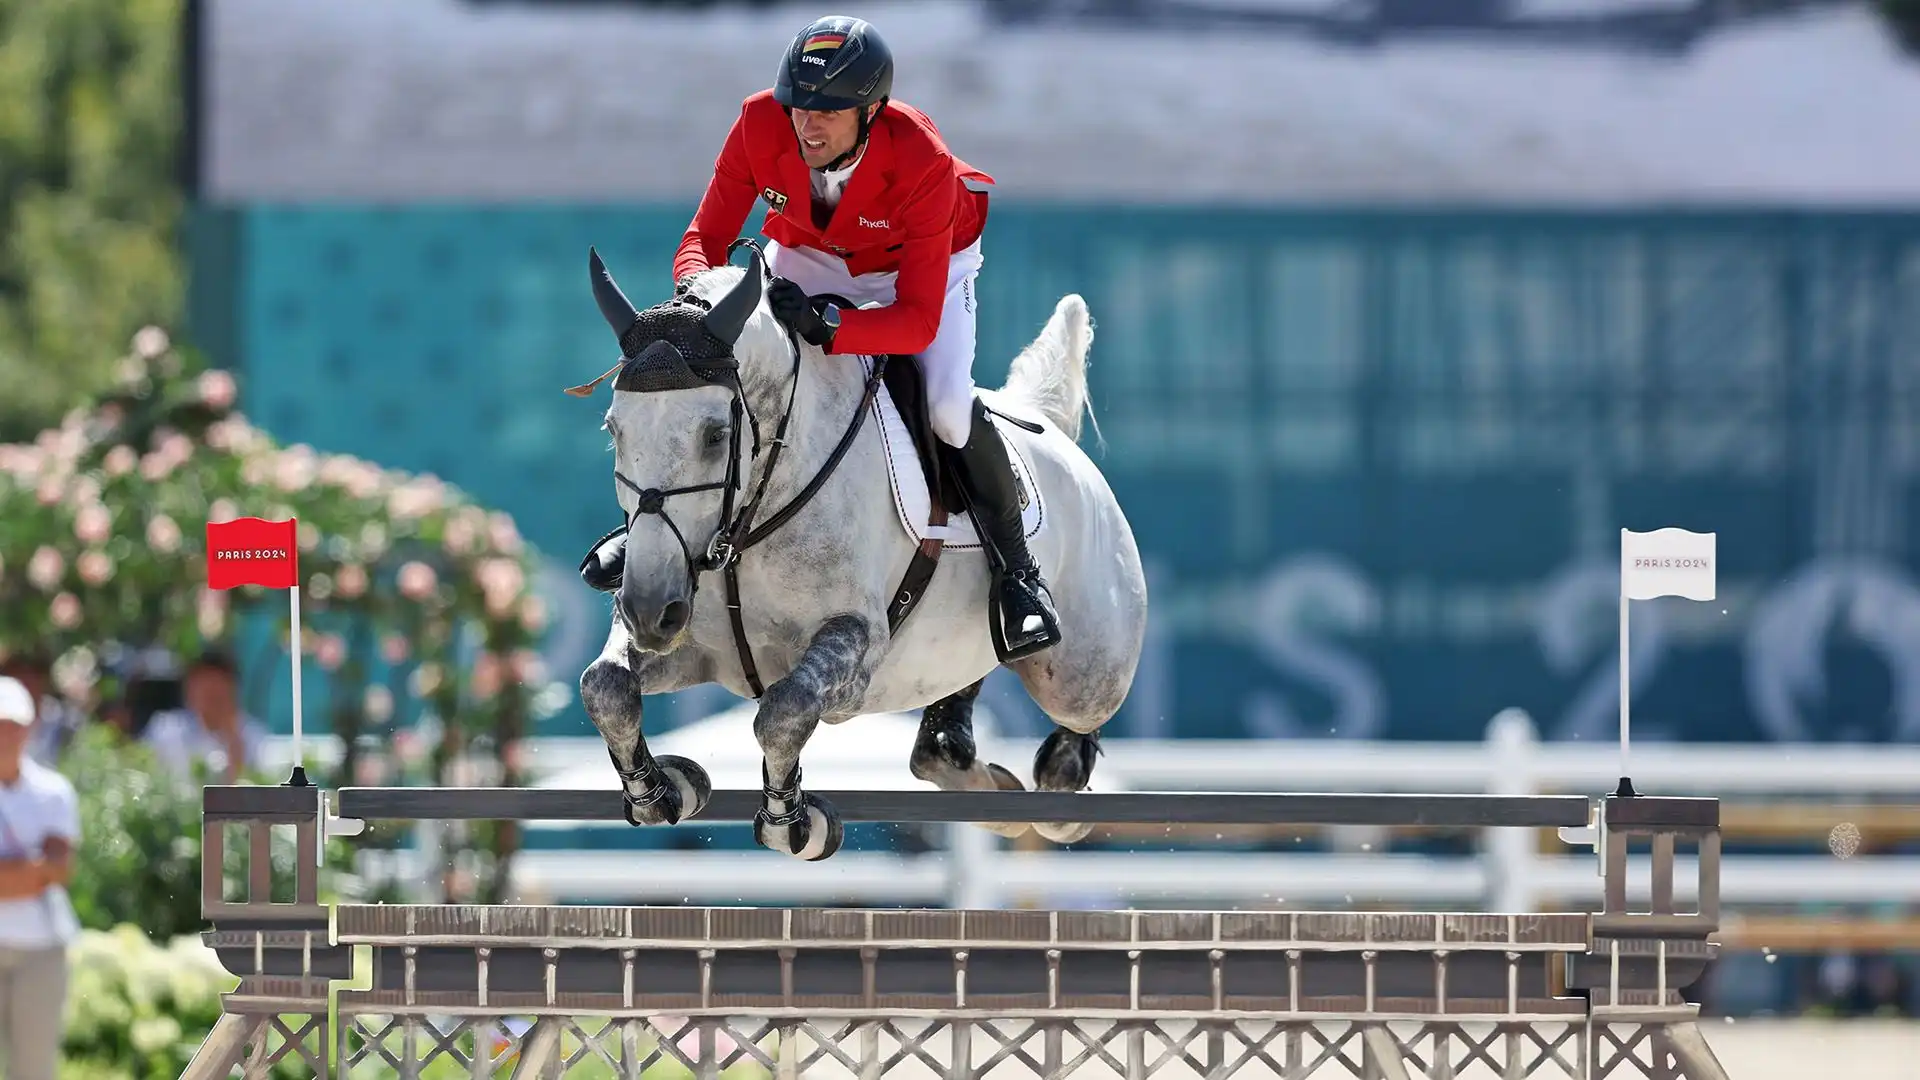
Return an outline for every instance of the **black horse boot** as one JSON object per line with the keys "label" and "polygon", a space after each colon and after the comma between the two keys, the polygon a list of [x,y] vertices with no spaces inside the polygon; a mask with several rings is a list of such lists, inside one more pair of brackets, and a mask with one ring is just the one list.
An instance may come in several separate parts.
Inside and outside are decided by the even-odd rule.
{"label": "black horse boot", "polygon": [[624,525],[599,538],[581,562],[578,570],[584,582],[598,591],[610,593],[617,590],[622,580],[628,527]]}
{"label": "black horse boot", "polygon": [[1011,452],[989,418],[983,401],[974,399],[968,444],[953,454],[972,520],[987,548],[992,576],[989,604],[990,628],[998,656],[1004,664],[1037,653],[1060,642],[1059,621],[1048,589],[1025,541],[1018,483],[1008,456]]}

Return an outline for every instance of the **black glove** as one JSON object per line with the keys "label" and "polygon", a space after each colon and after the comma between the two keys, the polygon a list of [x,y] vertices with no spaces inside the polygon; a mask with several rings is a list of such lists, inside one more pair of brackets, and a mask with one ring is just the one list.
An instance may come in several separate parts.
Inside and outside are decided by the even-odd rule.
{"label": "black glove", "polygon": [[836,330],[827,324],[813,305],[806,293],[795,283],[788,279],[776,277],[768,287],[767,296],[770,308],[777,319],[806,341],[823,349],[830,345]]}

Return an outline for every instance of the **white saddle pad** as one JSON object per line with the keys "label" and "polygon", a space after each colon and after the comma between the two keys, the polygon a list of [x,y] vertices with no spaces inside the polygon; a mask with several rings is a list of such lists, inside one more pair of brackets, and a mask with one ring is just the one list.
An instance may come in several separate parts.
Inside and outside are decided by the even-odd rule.
{"label": "white saddle pad", "polygon": [[[926,477],[903,417],[883,384],[875,395],[871,407],[883,440],[893,500],[902,526],[915,543],[930,539],[942,539],[946,549],[980,549],[980,540],[970,515],[951,507],[945,527],[928,525],[932,505]],[[1003,417],[989,415],[1007,444],[1013,469],[1023,495],[1022,521],[1025,536],[1030,542],[1039,535],[1045,524],[1044,507],[1029,464]]]}

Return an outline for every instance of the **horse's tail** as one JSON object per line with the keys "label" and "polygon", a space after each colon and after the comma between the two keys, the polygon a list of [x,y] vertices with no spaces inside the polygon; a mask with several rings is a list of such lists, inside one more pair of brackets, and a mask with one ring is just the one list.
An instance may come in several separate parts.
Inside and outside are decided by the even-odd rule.
{"label": "horse's tail", "polygon": [[1014,359],[1003,391],[1025,401],[1044,413],[1068,438],[1078,441],[1083,413],[1092,421],[1098,437],[1097,418],[1093,417],[1086,376],[1087,358],[1093,335],[1093,323],[1084,299],[1078,294],[1065,294],[1057,304],[1054,313],[1036,338]]}

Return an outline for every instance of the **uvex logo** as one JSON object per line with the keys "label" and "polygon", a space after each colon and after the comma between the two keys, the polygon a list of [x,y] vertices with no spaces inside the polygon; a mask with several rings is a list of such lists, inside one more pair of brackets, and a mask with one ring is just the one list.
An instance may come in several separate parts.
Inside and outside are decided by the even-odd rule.
{"label": "uvex logo", "polygon": [[888,219],[871,220],[859,215],[858,222],[860,226],[869,228],[884,229],[891,228]]}

